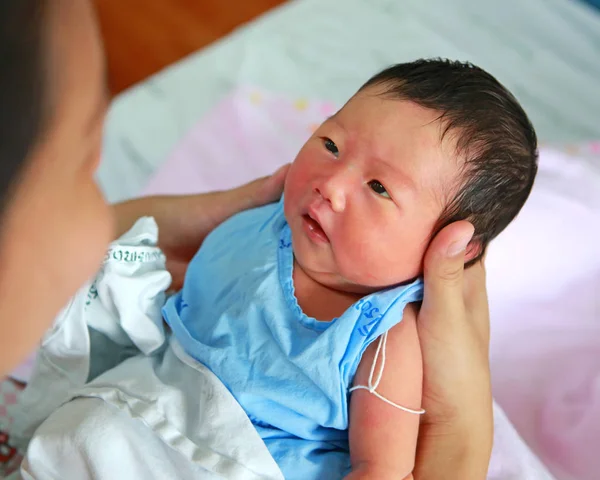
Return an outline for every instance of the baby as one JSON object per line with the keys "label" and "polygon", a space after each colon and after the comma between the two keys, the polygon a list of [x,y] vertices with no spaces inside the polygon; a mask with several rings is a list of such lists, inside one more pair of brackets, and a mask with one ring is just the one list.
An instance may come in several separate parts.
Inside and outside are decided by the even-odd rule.
{"label": "baby", "polygon": [[470,64],[440,60],[422,60],[393,66],[370,79],[337,114],[326,120],[301,149],[289,170],[282,202],[239,214],[220,226],[208,237],[190,265],[182,291],[168,300],[163,313],[177,339],[189,354],[209,367],[222,381],[244,409],[287,479],[412,478],[421,405],[422,363],[415,321],[422,295],[422,259],[429,242],[443,226],[466,218],[476,229],[464,255],[468,263],[480,258],[490,241],[500,233],[518,213],[530,193],[537,169],[536,135],[526,115],[513,96],[490,75]]}

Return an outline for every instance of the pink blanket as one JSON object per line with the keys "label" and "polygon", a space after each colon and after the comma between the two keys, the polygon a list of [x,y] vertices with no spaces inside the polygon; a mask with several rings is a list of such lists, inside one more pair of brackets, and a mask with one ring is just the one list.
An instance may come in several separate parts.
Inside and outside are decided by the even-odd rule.
{"label": "pink blanket", "polygon": [[600,441],[600,241],[600,144],[594,143],[564,150],[542,149],[539,176],[529,201],[519,217],[493,245],[488,258],[490,304],[492,316],[492,362],[495,396],[528,443],[534,448],[559,478],[593,480],[600,478],[600,457],[597,452]]}
{"label": "pink blanket", "polygon": [[144,193],[192,193],[227,188],[239,185],[251,179],[271,173],[279,166],[292,161],[302,144],[325,118],[336,112],[336,106],[330,102],[314,102],[304,98],[292,99],[251,88],[242,88],[226,98],[210,113],[203,118],[181,142],[167,161],[148,184]]}
{"label": "pink blanket", "polygon": [[[545,148],[541,150],[540,173],[532,197],[520,216],[491,248],[488,259],[488,272],[493,332],[492,351],[495,396],[521,435],[558,478],[588,480],[597,479],[600,471],[600,457],[596,452],[600,437],[600,250],[600,142],[560,150]],[[145,193],[185,193],[227,188],[273,171],[280,165],[291,161],[312,130],[337,107],[331,103],[283,96],[248,87],[234,92],[217,106],[190,131],[147,187]],[[523,479],[546,478],[543,468],[516,434],[499,408],[496,417],[496,443],[489,479]]]}

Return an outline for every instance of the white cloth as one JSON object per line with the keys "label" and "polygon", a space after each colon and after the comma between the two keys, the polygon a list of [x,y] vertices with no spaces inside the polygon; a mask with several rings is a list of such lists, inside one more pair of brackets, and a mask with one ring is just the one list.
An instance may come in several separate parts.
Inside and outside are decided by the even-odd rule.
{"label": "white cloth", "polygon": [[12,438],[24,446],[32,436],[21,470],[22,477],[29,479],[59,478],[63,479],[163,479],[174,478],[283,479],[279,469],[245,413],[221,382],[206,368],[185,354],[174,339],[169,339],[163,327],[161,310],[171,278],[165,270],[164,257],[156,245],[158,233],[154,220],[147,218],[139,220],[132,230],[111,246],[101,271],[93,282],[81,290],[59,316],[53,328],[44,339],[36,363],[34,374],[16,410]]}

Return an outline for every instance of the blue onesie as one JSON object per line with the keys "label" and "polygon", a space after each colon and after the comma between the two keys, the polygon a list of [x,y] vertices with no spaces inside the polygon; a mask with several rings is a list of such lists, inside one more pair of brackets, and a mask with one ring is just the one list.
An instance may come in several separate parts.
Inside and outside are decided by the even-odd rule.
{"label": "blue onesie", "polygon": [[422,281],[366,296],[333,321],[323,322],[306,316],[297,303],[292,279],[293,255],[290,230],[283,216],[283,199],[278,203],[238,214],[217,228],[209,235],[189,266],[182,291],[170,298],[163,310],[164,317],[186,352],[211,369],[230,391],[244,409],[287,479],[339,479],[350,471],[348,442],[349,391],[361,357],[368,345],[400,321],[406,304],[422,299]]}

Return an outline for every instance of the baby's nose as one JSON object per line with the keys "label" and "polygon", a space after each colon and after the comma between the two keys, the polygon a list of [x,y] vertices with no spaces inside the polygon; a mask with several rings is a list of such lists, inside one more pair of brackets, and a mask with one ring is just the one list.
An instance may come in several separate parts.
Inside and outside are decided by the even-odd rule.
{"label": "baby's nose", "polygon": [[315,192],[330,204],[333,211],[339,213],[343,211],[345,207],[345,197],[343,192],[341,188],[338,188],[330,183],[325,186],[320,188],[319,187],[315,188]]}

